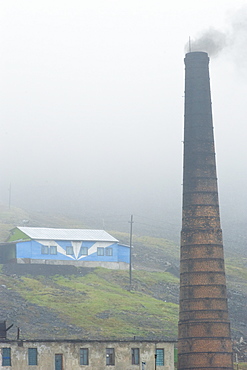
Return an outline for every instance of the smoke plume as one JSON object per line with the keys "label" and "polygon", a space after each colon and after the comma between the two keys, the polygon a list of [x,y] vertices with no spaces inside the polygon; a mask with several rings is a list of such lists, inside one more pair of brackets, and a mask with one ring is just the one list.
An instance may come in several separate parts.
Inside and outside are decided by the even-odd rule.
{"label": "smoke plume", "polygon": [[214,29],[210,29],[205,32],[202,33],[198,38],[194,39],[190,39],[186,46],[186,52],[203,51],[208,53],[211,57],[216,55],[223,49],[228,45],[229,37],[225,34],[224,33]]}
{"label": "smoke plume", "polygon": [[191,38],[189,42],[185,45],[185,52],[203,51],[208,53],[210,57],[214,57],[218,55],[223,49],[228,49],[231,53],[232,57],[241,55],[242,60],[247,53],[247,6],[245,6],[230,15],[230,19],[227,20],[228,28],[225,32],[218,30],[214,28],[210,28],[202,32],[194,38]]}

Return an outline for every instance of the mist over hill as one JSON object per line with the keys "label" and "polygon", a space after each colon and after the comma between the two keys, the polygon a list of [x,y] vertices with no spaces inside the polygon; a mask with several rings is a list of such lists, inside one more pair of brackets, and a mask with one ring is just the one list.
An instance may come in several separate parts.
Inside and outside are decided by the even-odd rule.
{"label": "mist over hill", "polygon": [[[76,194],[71,195],[71,201],[61,196],[60,192],[55,192],[54,197],[49,200],[45,197],[39,200],[28,203],[19,208],[11,205],[10,209],[7,205],[0,204],[0,221],[5,232],[2,240],[6,239],[8,235],[8,223],[11,227],[23,225],[23,220],[28,221],[28,226],[45,227],[60,227],[71,228],[69,227],[104,229],[108,231],[112,230],[129,233],[130,229],[129,223],[131,214],[134,216],[133,232],[138,236],[146,235],[148,236],[170,240],[179,245],[180,241],[181,222],[182,218],[181,213],[181,198],[174,199],[171,192],[169,201],[160,202],[160,198],[159,194],[153,194],[151,203],[145,198],[141,203],[141,195],[130,203],[123,197],[118,201],[113,197],[89,198],[82,200],[75,201]],[[223,201],[223,207],[221,207],[221,220],[225,253],[232,256],[240,254],[247,257],[247,217],[245,212],[237,212],[233,206],[231,213]],[[229,198],[228,205],[233,201]]]}

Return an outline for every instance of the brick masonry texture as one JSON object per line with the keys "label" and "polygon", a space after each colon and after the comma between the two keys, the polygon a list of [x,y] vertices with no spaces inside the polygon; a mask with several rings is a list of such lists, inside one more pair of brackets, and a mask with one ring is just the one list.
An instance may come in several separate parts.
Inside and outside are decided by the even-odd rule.
{"label": "brick masonry texture", "polygon": [[232,348],[230,334],[230,325],[228,317],[227,297],[222,236],[220,221],[214,141],[208,64],[209,64],[208,54],[201,52],[187,53],[185,59],[185,110],[184,133],[184,163],[183,186],[183,207],[181,243],[180,278],[180,300],[178,354],[178,370],[193,369],[233,369],[232,356]]}

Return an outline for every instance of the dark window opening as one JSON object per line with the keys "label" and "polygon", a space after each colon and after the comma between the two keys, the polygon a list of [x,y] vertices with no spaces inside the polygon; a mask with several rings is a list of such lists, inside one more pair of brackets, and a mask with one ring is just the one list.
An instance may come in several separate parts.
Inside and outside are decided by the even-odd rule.
{"label": "dark window opening", "polygon": [[106,348],[106,365],[115,365],[115,353],[114,348]]}
{"label": "dark window opening", "polygon": [[55,354],[55,370],[63,370],[63,355],[61,354]]}
{"label": "dark window opening", "polygon": [[139,348],[132,348],[131,350],[132,364],[135,365],[139,365],[139,360],[140,362],[139,355]]}
{"label": "dark window opening", "polygon": [[112,256],[113,254],[113,249],[111,248],[106,248],[105,251],[105,255],[108,256]]}
{"label": "dark window opening", "polygon": [[57,253],[57,246],[50,246],[50,254],[52,255],[56,255]]}
{"label": "dark window opening", "polygon": [[80,365],[89,365],[89,361],[88,356],[89,351],[88,348],[81,348],[80,351]]}
{"label": "dark window opening", "polygon": [[80,250],[80,254],[83,255],[88,255],[88,248],[86,247],[81,247]]}
{"label": "dark window opening", "polygon": [[98,247],[97,250],[97,255],[100,256],[104,256],[104,248],[102,247]]}
{"label": "dark window opening", "polygon": [[47,246],[42,245],[41,250],[41,254],[49,254],[49,247]]}
{"label": "dark window opening", "polygon": [[11,366],[11,348],[2,348],[2,366]]}
{"label": "dark window opening", "polygon": [[67,246],[66,249],[66,255],[73,255],[74,254],[73,251],[73,247],[71,246]]}
{"label": "dark window opening", "polygon": [[156,365],[159,366],[164,366],[164,349],[156,349]]}
{"label": "dark window opening", "polygon": [[37,348],[28,348],[28,365],[37,365]]}

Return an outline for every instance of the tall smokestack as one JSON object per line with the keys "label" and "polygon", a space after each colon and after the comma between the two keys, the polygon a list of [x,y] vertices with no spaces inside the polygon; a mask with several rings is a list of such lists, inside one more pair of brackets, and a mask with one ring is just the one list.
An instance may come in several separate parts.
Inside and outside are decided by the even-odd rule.
{"label": "tall smokestack", "polygon": [[178,351],[179,358],[178,363],[178,370],[193,369],[233,369],[229,319],[228,313],[222,235],[220,222],[214,143],[209,75],[209,59],[206,52],[191,52],[186,54],[185,61],[185,110],[184,133],[184,164],[183,187],[183,214],[181,238],[180,293],[180,301]]}

